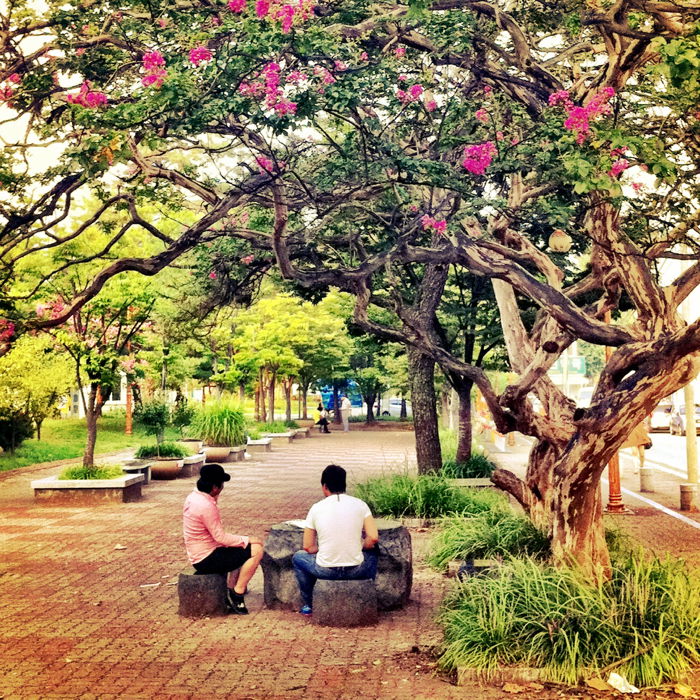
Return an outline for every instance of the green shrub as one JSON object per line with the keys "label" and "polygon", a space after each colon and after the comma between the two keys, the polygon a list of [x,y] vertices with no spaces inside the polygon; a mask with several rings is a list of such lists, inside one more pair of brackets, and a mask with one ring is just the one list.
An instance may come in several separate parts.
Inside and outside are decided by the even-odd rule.
{"label": "green shrub", "polygon": [[485,558],[530,555],[541,558],[549,557],[550,550],[549,539],[535,527],[527,517],[513,513],[509,505],[502,509],[485,511],[468,518],[460,517],[447,518],[442,521],[441,528],[432,541],[428,562],[431,566],[443,570],[452,559],[463,560],[470,558]]}
{"label": "green shrub", "polygon": [[246,444],[246,431],[244,415],[242,409],[232,402],[228,401],[215,401],[209,403],[197,410],[191,425],[191,432],[210,446],[233,446]]}
{"label": "green shrub", "polygon": [[144,402],[142,406],[136,414],[137,421],[143,427],[144,431],[147,435],[155,435],[158,442],[162,442],[164,438],[164,433],[166,428],[170,422],[171,418],[169,406],[165,402],[153,400],[155,401]]}
{"label": "green shrub", "polygon": [[458,462],[454,459],[443,459],[443,464],[441,473],[444,477],[451,478],[489,478],[496,467],[485,455],[475,452],[467,462]]}
{"label": "green shrub", "polygon": [[123,470],[118,466],[96,465],[90,467],[86,467],[82,465],[74,465],[65,468],[58,476],[58,480],[68,480],[111,479],[124,475]]}
{"label": "green shrub", "polygon": [[163,443],[152,445],[143,445],[139,447],[135,454],[136,459],[146,459],[158,457],[164,457],[181,458],[189,456],[190,452],[182,445],[172,442],[163,442]]}
{"label": "green shrub", "polygon": [[184,433],[184,428],[190,425],[195,416],[195,409],[188,404],[186,400],[182,400],[176,403],[175,408],[172,413],[171,421],[173,426],[177,427],[180,431],[181,437]]}
{"label": "green shrub", "polygon": [[492,509],[498,510],[509,507],[507,501],[503,495],[490,489],[463,489],[450,485],[444,477],[424,475],[417,476],[401,475],[393,475],[371,479],[355,486],[355,495],[365,501],[374,514],[398,517],[410,517],[433,518],[453,513],[476,513]]}
{"label": "green shrub", "polygon": [[13,454],[16,448],[20,446],[22,442],[32,437],[34,433],[34,425],[30,416],[25,413],[21,412],[2,416],[0,418],[0,447],[11,454]]}
{"label": "green shrub", "polygon": [[611,581],[597,586],[590,585],[571,569],[548,567],[532,559],[511,560],[502,567],[497,577],[469,577],[457,585],[452,595],[445,600],[440,618],[445,634],[441,665],[446,670],[465,665],[483,670],[486,676],[498,666],[518,665],[541,668],[550,680],[576,684],[582,676],[603,675],[615,670],[637,686],[648,686],[679,678],[682,674],[700,663],[700,589],[680,562],[647,558],[636,552],[616,562]]}
{"label": "green shrub", "polygon": [[293,429],[297,429],[300,427],[298,423],[294,420],[284,420],[283,425],[287,428]]}
{"label": "green shrub", "polygon": [[257,427],[253,426],[249,426],[246,428],[247,436],[252,440],[259,440],[262,436],[262,432]]}
{"label": "green shrub", "polygon": [[289,432],[290,428],[285,421],[279,420],[268,422],[259,422],[253,424],[253,428],[256,429],[261,433],[284,433]]}

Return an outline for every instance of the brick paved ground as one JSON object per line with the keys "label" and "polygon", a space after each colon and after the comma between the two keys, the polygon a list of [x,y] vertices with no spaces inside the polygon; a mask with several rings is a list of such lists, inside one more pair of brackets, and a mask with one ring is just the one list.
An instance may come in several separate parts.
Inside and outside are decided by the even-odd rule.
{"label": "brick paved ground", "polygon": [[[467,697],[494,698],[511,697],[495,688],[456,688],[449,680],[432,674],[425,652],[440,639],[433,618],[447,582],[423,566],[419,559],[429,534],[413,530],[415,567],[412,600],[404,610],[381,613],[379,626],[365,629],[337,630],[315,627],[295,613],[262,609],[262,574],[255,575],[248,598],[251,615],[191,621],[177,616],[176,576],[186,567],[180,529],[181,506],[195,479],[156,482],[145,488],[142,502],[86,508],[35,505],[28,482],[57,470],[28,468],[0,475],[1,598],[0,663],[0,695],[5,698],[200,698],[211,697],[285,699],[290,698],[404,698],[414,700]],[[318,480],[322,467],[333,460],[348,468],[351,482],[382,471],[409,468],[414,452],[412,433],[354,432],[303,439],[245,464],[232,464],[227,468],[233,476],[220,499],[224,520],[230,532],[261,533],[273,523],[303,517],[311,503],[321,497]],[[673,550],[679,525],[667,516],[649,516],[645,522],[662,531],[658,541]],[[692,531],[693,541],[685,548],[697,551],[697,531]],[[637,534],[643,537],[651,528],[644,525]]]}

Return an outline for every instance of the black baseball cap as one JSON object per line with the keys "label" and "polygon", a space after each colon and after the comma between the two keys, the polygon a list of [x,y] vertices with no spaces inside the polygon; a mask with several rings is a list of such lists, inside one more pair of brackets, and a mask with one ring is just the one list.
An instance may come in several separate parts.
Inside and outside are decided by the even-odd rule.
{"label": "black baseball cap", "polygon": [[225,482],[230,480],[230,475],[226,473],[221,465],[217,463],[204,464],[200,469],[200,478],[214,484]]}

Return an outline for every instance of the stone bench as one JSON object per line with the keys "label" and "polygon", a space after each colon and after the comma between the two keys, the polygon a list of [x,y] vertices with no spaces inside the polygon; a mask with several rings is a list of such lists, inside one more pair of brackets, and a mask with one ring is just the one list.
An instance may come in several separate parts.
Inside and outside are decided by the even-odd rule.
{"label": "stone bench", "polygon": [[448,482],[453,486],[460,488],[497,488],[493,482],[488,478],[479,478],[476,477],[472,478],[460,478],[448,479]]}
{"label": "stone bench", "polygon": [[272,442],[271,438],[265,438],[253,440],[249,438],[248,439],[246,447],[246,451],[250,453],[261,452],[270,452],[272,448]]}
{"label": "stone bench", "polygon": [[291,443],[294,438],[294,433],[290,431],[282,433],[263,433],[262,436],[281,443]]}
{"label": "stone bench", "polygon": [[246,446],[233,446],[230,451],[228,461],[234,462],[235,461],[244,461],[245,458]]}
{"label": "stone bench", "polygon": [[369,579],[353,580],[328,580],[318,579],[314,587],[313,596],[313,608],[312,623],[323,626],[346,627],[365,626],[377,624],[378,619],[378,607],[376,586],[374,580]]}
{"label": "stone bench", "polygon": [[204,453],[200,453],[192,455],[183,458],[183,467],[179,476],[186,478],[190,478],[194,476],[198,476],[201,468],[204,464],[206,458]]}
{"label": "stone bench", "polygon": [[137,460],[125,462],[121,465],[124,472],[130,474],[141,474],[144,476],[143,485],[149,484],[151,480],[151,462],[144,462]]}
{"label": "stone bench", "polygon": [[180,573],[178,579],[178,593],[179,603],[178,614],[184,617],[196,618],[221,615],[227,614],[226,598],[227,590],[227,576],[222,574],[197,574],[192,570],[186,573]]}
{"label": "stone bench", "polygon": [[309,427],[302,427],[300,428],[294,429],[294,437],[297,438],[301,437],[306,438],[310,437],[310,431]]}
{"label": "stone bench", "polygon": [[[268,608],[298,610],[301,604],[298,586],[293,570],[292,557],[295,552],[302,549],[303,527],[293,522],[287,522],[273,525],[267,536],[261,565],[264,573],[264,603]],[[408,600],[412,585],[412,554],[410,534],[406,528],[396,521],[376,519],[379,532],[379,555],[377,576],[375,582],[377,600],[379,611],[403,607]]]}

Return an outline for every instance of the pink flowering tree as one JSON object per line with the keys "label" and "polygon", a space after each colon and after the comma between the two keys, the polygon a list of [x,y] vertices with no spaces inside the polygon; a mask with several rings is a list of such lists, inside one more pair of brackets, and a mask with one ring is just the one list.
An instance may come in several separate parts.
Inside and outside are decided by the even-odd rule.
{"label": "pink flowering tree", "polygon": [[[224,251],[206,270],[204,285],[225,291],[227,275],[274,261],[284,277],[310,289],[340,288],[356,295],[355,321],[365,330],[411,347],[416,396],[428,388],[436,361],[444,372],[478,387],[500,432],[522,431],[536,440],[524,480],[498,469],[493,480],[515,496],[550,538],[556,562],[576,562],[592,577],[608,571],[598,482],[607,461],[656,403],[697,374],[700,327],[681,318],[678,308],[700,281],[697,223],[698,60],[696,3],[627,3],[554,4],[547,14],[499,1],[336,6],[277,0],[122,5],[114,0],[69,3],[40,16],[5,17],[0,74],[5,147],[0,158],[0,239],[3,249],[0,283],[17,327],[56,327],[70,319],[115,276],[130,270],[147,276],[209,250]],[[504,392],[494,388],[482,366],[454,348],[444,316],[444,293],[456,272],[491,279],[514,381]],[[590,407],[579,407],[548,379],[547,371],[576,339],[613,348]],[[54,269],[89,264],[96,269],[52,317],[37,316],[24,306],[23,272],[35,258],[51,259]],[[85,256],[73,255],[74,242],[96,225],[113,241]],[[588,267],[546,245],[556,229],[566,230]],[[688,266],[670,279],[660,278],[657,263],[676,259]],[[619,324],[617,312],[626,305],[636,312],[632,326]],[[32,159],[38,142],[54,149],[51,158]],[[537,394],[547,414],[536,414],[526,396]],[[87,213],[79,208],[88,194],[97,202]],[[53,273],[46,273],[37,292],[51,288]],[[226,259],[227,240],[235,240],[235,259]],[[115,243],[128,239],[132,245],[116,256]],[[241,221],[242,210],[264,226]]]}
{"label": "pink flowering tree", "polygon": [[[136,287],[129,289],[127,285],[111,283],[108,294],[89,302],[73,312],[66,323],[54,330],[48,331],[72,358],[75,372],[75,381],[85,414],[87,432],[83,463],[85,467],[93,467],[98,423],[102,408],[112,392],[120,384],[122,372],[131,378],[136,370],[136,361],[133,354],[139,349],[142,329],[149,319],[155,299],[151,293],[135,291]],[[36,313],[39,318],[49,320],[61,316],[66,306],[64,298],[60,296],[37,306]]]}

